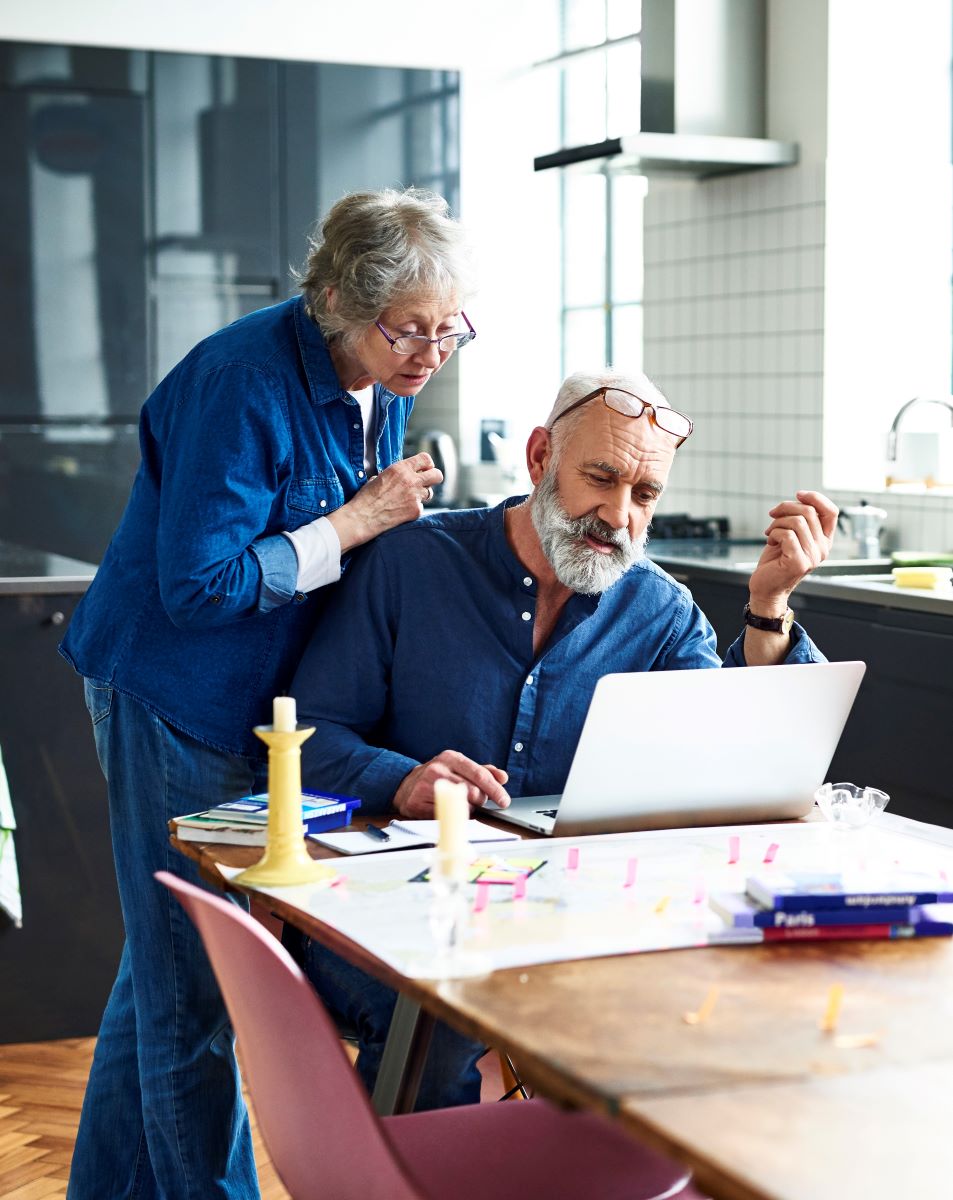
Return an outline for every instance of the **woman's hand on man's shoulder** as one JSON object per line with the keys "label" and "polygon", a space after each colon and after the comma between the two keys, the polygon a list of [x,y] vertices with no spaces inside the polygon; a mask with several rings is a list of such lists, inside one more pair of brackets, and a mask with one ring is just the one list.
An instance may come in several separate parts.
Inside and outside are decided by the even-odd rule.
{"label": "woman's hand on man's shoulder", "polygon": [[340,540],[342,553],[367,542],[390,529],[422,516],[424,503],[432,497],[432,489],[443,481],[442,471],[435,467],[430,454],[422,452],[391,465],[374,478],[369,479],[351,500],[326,518],[331,521]]}

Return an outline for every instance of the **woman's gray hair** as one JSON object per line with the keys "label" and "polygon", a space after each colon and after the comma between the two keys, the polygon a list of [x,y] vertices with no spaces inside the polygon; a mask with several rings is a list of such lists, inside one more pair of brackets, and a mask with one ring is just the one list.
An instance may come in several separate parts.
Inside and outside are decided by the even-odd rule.
{"label": "woman's gray hair", "polygon": [[[544,428],[551,431],[556,420],[569,408],[584,396],[602,387],[615,387],[631,393],[651,404],[661,407],[672,407],[655,384],[642,372],[622,373],[607,369],[598,373],[576,372],[568,376],[562,383],[553,406],[544,423]],[[553,438],[552,449],[555,462],[559,461],[561,450],[576,424],[584,415],[588,407],[584,405],[568,415],[560,424]]]}
{"label": "woman's gray hair", "polygon": [[[306,273],[298,278],[309,314],[329,341],[358,335],[389,307],[421,297],[442,299],[461,305],[471,290],[471,268],[463,228],[449,214],[449,204],[437,194],[414,188],[399,191],[391,189],[346,195],[331,208],[321,224],[320,236],[310,238]],[[328,288],[334,291],[333,307],[328,304]]]}

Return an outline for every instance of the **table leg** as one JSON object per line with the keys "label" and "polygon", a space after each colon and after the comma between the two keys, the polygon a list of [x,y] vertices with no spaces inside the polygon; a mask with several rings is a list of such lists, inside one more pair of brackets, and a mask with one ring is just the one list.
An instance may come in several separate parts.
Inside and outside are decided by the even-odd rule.
{"label": "table leg", "polygon": [[399,994],[389,1030],[371,1102],[379,1116],[383,1116],[409,1112],[413,1110],[428,1053],[435,1019],[403,994]]}

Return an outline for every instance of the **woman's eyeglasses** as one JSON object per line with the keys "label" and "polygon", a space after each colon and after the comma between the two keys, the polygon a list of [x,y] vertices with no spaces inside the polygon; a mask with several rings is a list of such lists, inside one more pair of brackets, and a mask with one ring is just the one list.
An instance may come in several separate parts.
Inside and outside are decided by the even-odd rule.
{"label": "woman's eyeglasses", "polygon": [[622,415],[636,419],[648,412],[653,423],[660,429],[678,439],[678,445],[682,444],[693,431],[693,420],[675,410],[662,405],[656,406],[625,390],[612,387],[601,387],[572,404],[556,417],[550,428],[560,419],[601,395],[606,406]]}
{"label": "woman's eyeglasses", "polygon": [[446,334],[434,339],[416,334],[401,334],[395,338],[391,336],[378,320],[374,323],[389,343],[392,352],[402,355],[410,355],[425,350],[429,345],[436,344],[440,354],[449,354],[467,344],[475,338],[476,332],[465,313],[461,311],[461,315],[468,326],[467,331]]}

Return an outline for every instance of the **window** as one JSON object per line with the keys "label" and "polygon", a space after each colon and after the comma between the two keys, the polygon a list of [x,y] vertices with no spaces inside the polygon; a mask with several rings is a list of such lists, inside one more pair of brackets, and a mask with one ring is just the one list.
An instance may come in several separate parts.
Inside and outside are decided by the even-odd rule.
{"label": "window", "polygon": [[[637,176],[566,170],[560,172],[561,280],[560,312],[563,374],[605,363],[623,369],[640,369],[642,356],[642,208],[646,180]],[[589,144],[634,131],[639,127],[640,75],[640,4],[618,0],[556,0],[548,30],[548,55],[537,63],[541,91],[548,97],[559,119],[551,133],[559,146]]]}

